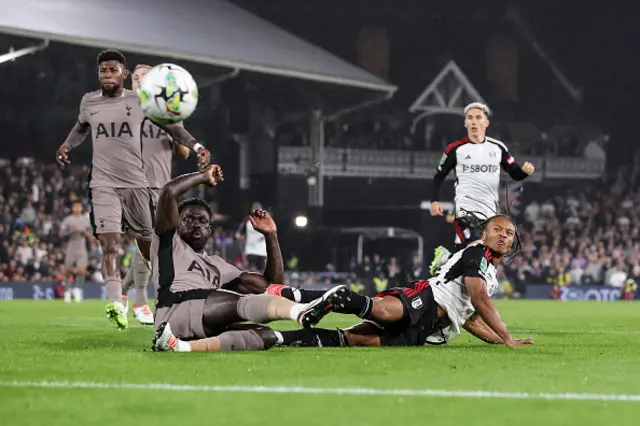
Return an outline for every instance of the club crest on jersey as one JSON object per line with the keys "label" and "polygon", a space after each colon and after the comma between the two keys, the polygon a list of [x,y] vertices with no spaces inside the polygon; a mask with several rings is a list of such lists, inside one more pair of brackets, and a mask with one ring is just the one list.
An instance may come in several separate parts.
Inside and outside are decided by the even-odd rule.
{"label": "club crest on jersey", "polygon": [[423,303],[420,297],[417,297],[411,301],[411,305],[413,309],[420,309],[423,305]]}
{"label": "club crest on jersey", "polygon": [[481,262],[480,265],[480,269],[482,273],[486,273],[488,268],[488,263],[486,257],[483,257]]}

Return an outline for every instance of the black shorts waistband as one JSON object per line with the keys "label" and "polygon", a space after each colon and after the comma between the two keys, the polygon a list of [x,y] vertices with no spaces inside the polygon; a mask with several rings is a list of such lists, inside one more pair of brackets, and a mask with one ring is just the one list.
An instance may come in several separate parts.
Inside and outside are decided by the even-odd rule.
{"label": "black shorts waistband", "polygon": [[191,290],[177,292],[160,292],[158,295],[158,303],[156,308],[170,307],[173,305],[192,300],[199,300],[206,299],[215,290],[209,289],[195,289]]}

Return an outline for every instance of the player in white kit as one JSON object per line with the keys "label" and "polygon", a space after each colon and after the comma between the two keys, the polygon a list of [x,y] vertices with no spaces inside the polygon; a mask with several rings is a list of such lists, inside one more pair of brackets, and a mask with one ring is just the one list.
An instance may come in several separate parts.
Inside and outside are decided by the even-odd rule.
{"label": "player in white kit", "polygon": [[[172,179],[172,161],[174,153],[184,159],[188,158],[190,153],[188,148],[180,144],[174,143],[170,136],[162,129],[147,119],[142,125],[141,133],[142,141],[142,157],[153,206],[156,206],[161,189]],[[133,314],[142,325],[154,325],[153,315],[148,303],[147,288],[151,275],[151,264],[141,255],[141,251],[137,248],[128,271],[123,281],[123,298],[125,302],[125,307],[128,311],[128,293],[131,287],[136,286],[135,301],[133,307]],[[140,64],[134,68],[132,75],[132,90],[137,90],[144,75],[152,68],[148,65]]]}
{"label": "player in white kit", "polygon": [[[283,345],[319,347],[372,346],[421,346],[426,343],[435,344],[447,343],[460,334],[462,327],[478,338],[488,343],[501,344],[511,347],[519,347],[533,342],[529,339],[514,339],[503,323],[490,297],[497,290],[496,266],[506,257],[520,249],[515,225],[510,217],[500,215],[490,218],[483,227],[483,244],[472,245],[454,254],[441,269],[439,274],[428,281],[417,281],[412,287],[391,289],[371,298],[353,292],[346,286],[342,286],[327,299],[328,305],[318,305],[314,315],[309,313],[307,325],[313,325],[330,311],[356,315],[365,321],[345,330],[328,330],[316,328],[282,332]],[[317,292],[300,290],[305,297],[315,297]]]}
{"label": "player in white kit", "polygon": [[[438,166],[433,182],[430,212],[432,216],[443,216],[443,210],[440,200],[440,189],[447,175],[454,169],[456,176],[454,205],[456,210],[454,222],[456,251],[465,247],[470,243],[478,239],[481,231],[470,227],[464,213],[470,211],[477,212],[487,218],[496,215],[499,202],[499,189],[501,169],[506,171],[514,180],[519,181],[525,179],[535,171],[535,167],[527,161],[521,167],[509,152],[505,144],[498,140],[485,136],[489,123],[490,110],[485,104],[475,102],[465,108],[465,124],[468,136],[447,146]],[[450,254],[445,247],[437,247],[430,269],[431,276],[435,275],[436,271],[448,258]]]}

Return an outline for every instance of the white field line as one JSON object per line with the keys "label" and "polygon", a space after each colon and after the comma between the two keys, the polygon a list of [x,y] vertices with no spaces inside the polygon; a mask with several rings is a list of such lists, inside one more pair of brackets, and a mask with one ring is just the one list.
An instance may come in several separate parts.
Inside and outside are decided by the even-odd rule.
{"label": "white field line", "polygon": [[607,334],[630,335],[636,335],[640,334],[640,331],[632,330],[608,330],[604,329],[600,330],[557,330],[549,329],[545,330],[539,329],[510,329],[510,331],[518,333],[548,334]]}
{"label": "white field line", "polygon": [[36,382],[20,381],[0,381],[0,387],[11,388],[51,388],[74,389],[105,389],[150,390],[158,390],[178,392],[203,392],[212,393],[221,392],[281,394],[311,394],[344,395],[393,396],[494,399],[546,400],[555,401],[565,400],[580,401],[601,401],[640,402],[640,395],[624,394],[559,393],[500,392],[495,391],[453,390],[425,389],[387,389],[365,388],[325,388],[274,386],[223,386],[187,385],[152,383],[148,384],[122,383],[68,382],[40,381]]}

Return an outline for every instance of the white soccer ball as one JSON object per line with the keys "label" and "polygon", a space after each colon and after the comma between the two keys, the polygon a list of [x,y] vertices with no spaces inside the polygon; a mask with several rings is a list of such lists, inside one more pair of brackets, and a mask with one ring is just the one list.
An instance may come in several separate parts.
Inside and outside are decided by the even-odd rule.
{"label": "white soccer ball", "polygon": [[137,91],[141,107],[146,117],[160,124],[172,124],[180,122],[186,119],[195,111],[198,101],[198,89],[195,81],[189,72],[176,64],[163,63],[154,67],[145,74]]}

